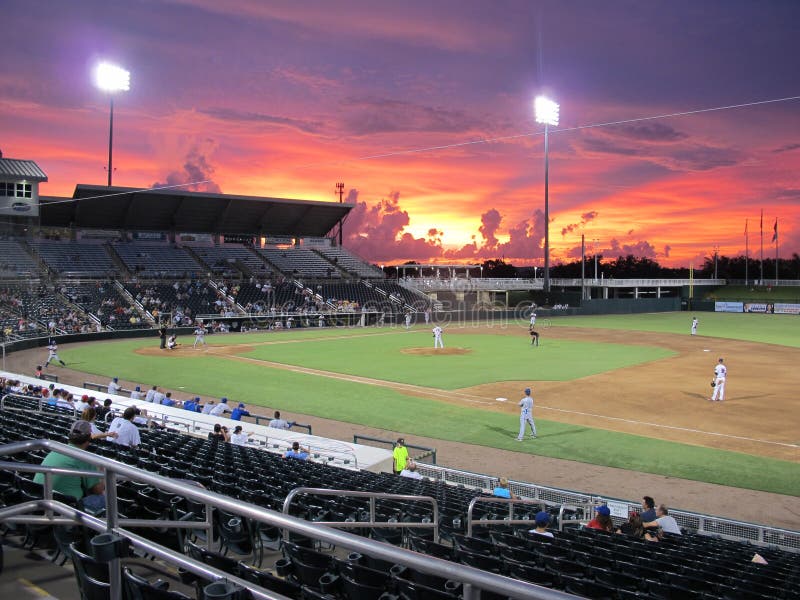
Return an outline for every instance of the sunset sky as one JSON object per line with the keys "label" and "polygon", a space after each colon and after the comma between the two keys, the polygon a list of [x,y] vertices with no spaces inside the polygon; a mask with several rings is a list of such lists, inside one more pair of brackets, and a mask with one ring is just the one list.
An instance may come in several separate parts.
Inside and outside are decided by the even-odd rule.
{"label": "sunset sky", "polygon": [[543,237],[543,128],[533,120],[532,99],[545,92],[561,104],[561,123],[550,134],[550,235],[554,263],[580,256],[580,236],[607,257],[630,253],[673,266],[697,265],[718,246],[721,254],[744,254],[746,218],[749,222],[751,256],[758,255],[760,213],[763,208],[765,255],[774,257],[773,226],[777,216],[781,257],[800,251],[800,99],[602,127],[574,129],[582,126],[800,96],[800,2],[789,0],[476,0],[380,2],[373,0],[71,0],[5,0],[2,5],[3,67],[0,71],[0,148],[6,158],[34,159],[50,177],[40,190],[43,195],[71,195],[76,183],[104,184],[108,137],[108,97],[94,87],[91,73],[99,60],[109,60],[131,70],[131,89],[115,98],[114,185],[146,187],[209,180],[188,189],[250,195],[335,201],[334,184],[343,180],[347,199],[357,204],[345,226],[345,246],[371,261],[477,262],[501,257],[516,264],[541,264]]}

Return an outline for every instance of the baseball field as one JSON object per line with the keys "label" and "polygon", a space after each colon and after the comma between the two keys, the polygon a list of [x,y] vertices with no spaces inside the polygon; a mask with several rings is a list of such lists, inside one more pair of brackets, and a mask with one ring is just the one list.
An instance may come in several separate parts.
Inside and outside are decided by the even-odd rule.
{"label": "baseball field", "polygon": [[[525,321],[502,325],[443,323],[445,350],[434,350],[430,330],[424,326],[340,329],[313,329],[207,336],[208,347],[192,349],[193,338],[185,337],[177,351],[158,350],[158,337],[121,341],[65,345],[61,355],[75,375],[104,383],[112,376],[144,386],[159,385],[177,392],[176,396],[228,397],[262,413],[278,408],[302,421],[304,416],[332,420],[344,440],[362,428],[507,451],[534,457],[548,457],[800,497],[800,409],[797,398],[800,356],[800,320],[797,316],[700,313],[700,335],[690,337],[688,313],[551,318],[548,327],[540,327],[541,346],[531,346]],[[538,438],[517,443],[518,401],[527,386],[533,387]],[[710,403],[710,381],[718,357],[724,357],[729,371],[725,402]],[[473,471],[504,472],[504,465],[475,465]]]}

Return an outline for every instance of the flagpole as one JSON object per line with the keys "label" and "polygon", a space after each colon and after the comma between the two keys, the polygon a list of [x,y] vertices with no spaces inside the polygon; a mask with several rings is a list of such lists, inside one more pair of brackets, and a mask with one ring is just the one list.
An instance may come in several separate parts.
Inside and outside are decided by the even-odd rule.
{"label": "flagpole", "polygon": [[763,285],[763,277],[764,279],[763,270],[763,209],[761,209],[760,228],[760,285]]}
{"label": "flagpole", "polygon": [[749,237],[748,232],[748,221],[746,218],[745,235],[746,246],[745,265],[745,286],[749,285],[748,271],[749,255],[749,245],[748,241]]}
{"label": "flagpole", "polygon": [[779,251],[778,228],[778,218],[776,217],[774,228],[775,252],[775,282],[777,287],[779,277],[778,275],[779,271],[778,269]]}

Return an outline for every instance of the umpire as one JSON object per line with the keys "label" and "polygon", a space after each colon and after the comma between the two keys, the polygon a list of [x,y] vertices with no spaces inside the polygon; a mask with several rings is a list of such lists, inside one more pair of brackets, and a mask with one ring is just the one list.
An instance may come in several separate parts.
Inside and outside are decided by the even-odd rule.
{"label": "umpire", "polygon": [[158,332],[160,337],[160,349],[166,349],[167,329],[166,325],[162,324],[159,328]]}

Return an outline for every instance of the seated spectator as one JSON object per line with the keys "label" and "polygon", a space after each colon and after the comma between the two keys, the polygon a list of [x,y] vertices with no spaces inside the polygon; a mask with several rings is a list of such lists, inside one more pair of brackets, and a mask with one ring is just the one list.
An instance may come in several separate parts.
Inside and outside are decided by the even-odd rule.
{"label": "seated spectator", "polygon": [[663,532],[673,534],[682,535],[680,527],[675,519],[669,515],[667,505],[661,504],[656,508],[657,517],[654,521],[644,522],[643,525],[646,528],[655,528],[660,527]]}
{"label": "seated spectator", "polygon": [[233,434],[231,434],[230,439],[231,443],[235,445],[246,445],[252,433],[242,431],[242,425],[237,425],[234,430]]}
{"label": "seated spectator", "polygon": [[240,421],[242,417],[246,416],[250,416],[250,414],[246,409],[245,404],[239,403],[238,407],[233,410],[230,418],[233,420]]}
{"label": "seated spectator", "polygon": [[41,379],[43,374],[43,369],[41,365],[37,365],[35,373],[35,377],[39,379]]}
{"label": "seated spectator", "polygon": [[[53,475],[51,482],[54,490],[77,499],[86,511],[96,513],[102,511],[105,507],[105,484],[98,471],[98,477],[79,477],[63,475]],[[96,471],[95,467],[79,459],[68,457],[52,450],[44,459],[41,466],[71,469],[86,471]],[[68,439],[70,445],[83,450],[87,450],[91,442],[92,436],[90,423],[79,419],[71,427]],[[44,484],[45,478],[43,473],[37,473],[34,477],[34,483]]]}
{"label": "seated spectator", "polygon": [[294,425],[294,422],[289,422],[281,418],[281,412],[276,410],[274,413],[274,418],[270,420],[268,426],[272,428],[288,430]]}
{"label": "seated spectator", "polygon": [[91,406],[94,400],[90,401],[90,397],[87,395],[83,395],[75,404],[75,410],[80,414],[87,408]]}
{"label": "seated spectator", "polygon": [[292,458],[300,460],[307,460],[308,456],[308,451],[300,447],[299,442],[295,441],[292,445],[292,448],[284,454],[284,458]]}
{"label": "seated spectator", "polygon": [[636,511],[629,514],[628,521],[617,528],[616,533],[627,535],[641,540],[644,536],[644,529],[641,517]]}
{"label": "seated spectator", "polygon": [[508,479],[506,477],[502,477],[498,480],[498,484],[493,490],[493,495],[496,497],[514,499],[517,497],[510,491]]}
{"label": "seated spectator", "polygon": [[113,439],[113,443],[134,448],[141,444],[141,440],[138,428],[133,423],[136,416],[136,408],[131,406],[126,408],[122,416],[114,418],[109,428],[109,432],[113,432],[117,433],[117,437]]}
{"label": "seated spectator", "polygon": [[230,438],[227,427],[226,427],[218,423],[214,425],[213,431],[208,434],[208,439],[211,440],[227,442],[230,441]]}
{"label": "seated spectator", "polygon": [[642,499],[642,507],[643,511],[641,514],[641,518],[643,523],[651,522],[656,520],[657,516],[654,507],[655,507],[654,498],[645,495]]}
{"label": "seated spectator", "polygon": [[405,477],[413,479],[423,479],[423,476],[416,471],[417,467],[415,461],[409,460],[406,464],[406,468],[401,471],[400,474],[401,477]]}
{"label": "seated spectator", "polygon": [[586,526],[588,528],[609,532],[613,531],[613,523],[610,515],[610,511],[609,507],[605,505],[602,505],[595,508],[596,514],[595,518],[590,521]]}
{"label": "seated spectator", "polygon": [[116,438],[118,434],[114,432],[104,432],[100,431],[95,424],[97,413],[94,407],[87,407],[82,411],[81,420],[88,422],[91,427],[91,439],[94,440],[112,438]]}
{"label": "seated spectator", "polygon": [[546,537],[554,538],[554,534],[546,529],[550,523],[550,514],[545,511],[539,511],[535,516],[535,529],[529,530],[529,533]]}
{"label": "seated spectator", "polygon": [[97,419],[108,422],[114,419],[115,414],[112,408],[112,399],[105,399],[102,406],[96,407]]}

